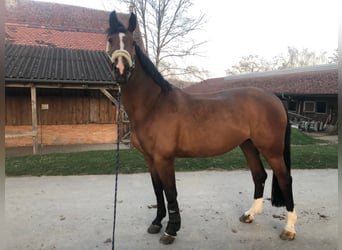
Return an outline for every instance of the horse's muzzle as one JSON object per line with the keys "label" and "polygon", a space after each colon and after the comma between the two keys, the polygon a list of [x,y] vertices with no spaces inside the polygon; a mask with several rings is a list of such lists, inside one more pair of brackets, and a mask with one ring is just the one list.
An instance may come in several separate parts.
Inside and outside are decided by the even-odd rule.
{"label": "horse's muzzle", "polygon": [[129,79],[130,73],[129,65],[126,65],[122,67],[124,68],[120,68],[115,64],[113,64],[113,69],[114,73],[115,81],[120,84],[124,84],[127,83],[128,79]]}
{"label": "horse's muzzle", "polygon": [[128,52],[124,50],[117,50],[111,55],[109,55],[110,59],[112,63],[112,67],[114,74],[115,79],[117,83],[122,84],[126,84],[129,79],[132,71],[134,67],[134,62]]}

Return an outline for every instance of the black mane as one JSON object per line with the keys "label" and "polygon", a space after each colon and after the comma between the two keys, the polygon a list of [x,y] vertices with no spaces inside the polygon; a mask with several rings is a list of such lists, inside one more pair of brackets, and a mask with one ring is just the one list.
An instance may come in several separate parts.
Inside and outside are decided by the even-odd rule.
{"label": "black mane", "polygon": [[143,52],[139,46],[135,43],[135,52],[142,66],[144,71],[149,75],[151,76],[151,77],[158,86],[165,92],[171,91],[172,87],[172,85],[166,80],[164,78],[161,74],[157,69],[150,59]]}

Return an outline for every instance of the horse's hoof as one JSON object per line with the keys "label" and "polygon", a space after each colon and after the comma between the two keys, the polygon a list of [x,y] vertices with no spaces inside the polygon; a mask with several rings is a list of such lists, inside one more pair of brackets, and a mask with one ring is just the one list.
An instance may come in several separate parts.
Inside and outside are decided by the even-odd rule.
{"label": "horse's hoof", "polygon": [[147,230],[147,232],[151,234],[155,234],[159,233],[162,227],[158,225],[151,224]]}
{"label": "horse's hoof", "polygon": [[289,232],[291,231],[284,230],[281,234],[280,237],[282,240],[286,240],[290,241],[295,239],[295,235],[297,235],[293,232]]}
{"label": "horse's hoof", "polygon": [[176,237],[177,236],[173,236],[166,233],[165,233],[161,236],[160,240],[160,244],[161,243],[165,245],[172,244]]}
{"label": "horse's hoof", "polygon": [[238,219],[242,222],[245,223],[252,223],[254,219],[253,216],[244,214]]}

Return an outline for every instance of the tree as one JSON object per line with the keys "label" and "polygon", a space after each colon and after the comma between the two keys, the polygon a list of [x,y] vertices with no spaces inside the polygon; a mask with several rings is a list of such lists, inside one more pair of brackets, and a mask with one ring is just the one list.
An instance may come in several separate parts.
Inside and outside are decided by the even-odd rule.
{"label": "tree", "polygon": [[227,75],[233,75],[245,73],[260,72],[265,71],[272,70],[272,65],[267,61],[263,58],[257,55],[248,55],[250,56],[246,56],[242,57],[238,64],[233,66],[232,67],[231,69],[227,69],[226,72]]}
{"label": "tree", "polygon": [[328,62],[327,52],[322,52],[318,54],[314,51],[310,51],[306,48],[302,49],[300,52],[297,48],[293,47],[288,47],[287,55],[282,55],[275,57],[274,64],[276,69],[281,69],[290,68],[301,67],[305,66],[323,64],[327,64]]}
{"label": "tree", "polygon": [[[145,46],[145,50],[147,54],[164,76],[198,73],[199,70],[195,67],[190,67],[193,71],[189,71],[189,66],[187,69],[176,67],[173,61],[179,59],[186,57],[199,55],[199,48],[207,41],[197,41],[191,38],[193,34],[201,29],[205,23],[204,13],[194,17],[189,14],[189,11],[193,5],[192,0],[119,0],[122,2],[128,4],[132,7],[138,18]],[[172,65],[170,71],[170,65]]]}
{"label": "tree", "polygon": [[282,54],[275,56],[272,60],[268,61],[261,57],[257,55],[251,55],[242,57],[239,63],[226,70],[226,75],[232,75],[244,73],[258,72],[274,70],[279,70],[289,68],[301,67],[306,66],[333,63],[337,63],[337,49],[334,55],[330,57],[327,56],[327,52],[316,53],[315,51],[310,51],[306,48],[302,49],[301,51],[294,47],[289,46],[286,55]]}
{"label": "tree", "polygon": [[333,55],[329,57],[328,56],[329,62],[329,64],[337,64],[339,60],[338,55],[338,49],[335,49]]}

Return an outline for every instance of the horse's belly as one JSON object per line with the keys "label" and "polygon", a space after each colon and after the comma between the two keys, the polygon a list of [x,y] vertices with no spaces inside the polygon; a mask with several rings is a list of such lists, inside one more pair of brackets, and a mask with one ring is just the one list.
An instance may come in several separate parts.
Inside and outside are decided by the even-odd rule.
{"label": "horse's belly", "polygon": [[179,141],[181,141],[177,151],[177,156],[182,157],[209,157],[217,155],[223,154],[233,149],[249,138],[246,133],[237,132],[235,133],[209,133],[205,135],[195,134],[191,137],[187,136]]}

